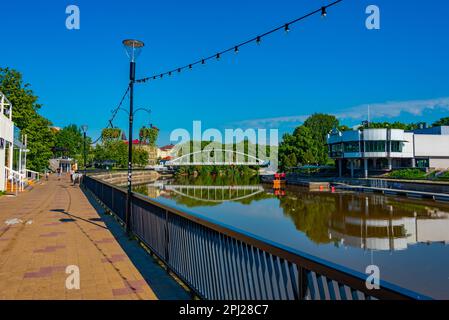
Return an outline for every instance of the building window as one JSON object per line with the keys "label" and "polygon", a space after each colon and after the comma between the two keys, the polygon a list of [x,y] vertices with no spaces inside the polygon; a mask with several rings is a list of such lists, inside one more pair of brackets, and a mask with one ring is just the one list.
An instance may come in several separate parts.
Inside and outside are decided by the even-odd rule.
{"label": "building window", "polygon": [[399,141],[391,141],[391,152],[402,152],[403,143]]}
{"label": "building window", "polygon": [[386,145],[385,141],[366,141],[365,144],[365,152],[383,152],[387,151],[385,149]]}
{"label": "building window", "polygon": [[348,142],[344,143],[344,152],[348,152],[352,153],[356,152],[360,152],[359,142]]}
{"label": "building window", "polygon": [[416,159],[416,167],[421,168],[428,168],[429,166],[429,159]]}
{"label": "building window", "polygon": [[342,150],[342,145],[340,144],[332,144],[331,147],[331,152],[341,152]]}

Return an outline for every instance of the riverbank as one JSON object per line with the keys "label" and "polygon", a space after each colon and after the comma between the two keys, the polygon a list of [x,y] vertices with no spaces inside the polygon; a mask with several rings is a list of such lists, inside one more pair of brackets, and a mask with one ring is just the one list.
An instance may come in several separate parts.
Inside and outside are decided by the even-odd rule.
{"label": "riverbank", "polygon": [[[336,177],[332,178],[326,177],[307,177],[292,173],[286,175],[286,184],[291,185],[305,186],[313,189],[317,186],[321,188],[327,188],[325,187],[344,185],[347,187],[356,188],[359,190],[372,188],[389,190],[394,189],[399,193],[411,193],[416,192],[425,194],[425,197],[429,197],[429,193],[438,196],[441,194],[449,194],[449,182],[437,181],[408,180],[400,179],[391,179],[369,178],[365,179],[359,178],[340,178]],[[274,179],[274,175],[267,176],[261,176],[261,182],[271,184]]]}
{"label": "riverbank", "polygon": [[[109,183],[112,184],[121,186],[127,184],[128,172],[126,171],[107,171],[109,172],[92,173],[88,175]],[[134,184],[142,184],[149,183],[155,181],[162,176],[157,172],[152,170],[133,170],[132,179]]]}

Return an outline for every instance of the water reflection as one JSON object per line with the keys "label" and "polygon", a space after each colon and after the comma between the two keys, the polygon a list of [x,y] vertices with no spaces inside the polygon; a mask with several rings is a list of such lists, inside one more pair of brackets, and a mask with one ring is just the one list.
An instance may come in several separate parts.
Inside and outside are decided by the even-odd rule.
{"label": "water reflection", "polygon": [[287,216],[292,219],[297,229],[303,232],[315,243],[333,243],[337,246],[345,245],[363,249],[380,250],[404,250],[410,245],[418,243],[429,243],[436,242],[449,243],[449,216],[448,209],[431,203],[408,202],[401,199],[390,198],[380,195],[359,195],[353,194],[311,193],[305,192],[299,188],[289,188],[286,198],[280,198],[280,205]]}
{"label": "water reflection", "polygon": [[332,244],[336,247],[349,246],[365,250],[405,250],[408,246],[420,243],[449,243],[449,211],[447,206],[435,203],[388,197],[381,195],[363,195],[351,193],[311,192],[303,188],[295,187],[288,187],[283,196],[277,196],[269,186],[258,184],[257,179],[250,179],[228,182],[225,178],[215,179],[209,178],[162,180],[146,185],[136,186],[134,190],[153,198],[166,198],[188,208],[215,207],[224,205],[228,202],[236,203],[244,206],[233,207],[234,215],[240,213],[244,220],[246,207],[259,201],[270,199],[275,200],[264,204],[265,210],[280,210],[283,215],[292,221],[296,229],[306,235],[308,239],[317,244]]}
{"label": "water reflection", "polygon": [[176,207],[217,222],[226,224],[299,251],[304,252],[359,272],[364,273],[368,265],[375,264],[381,268],[382,279],[400,286],[436,298],[449,299],[449,205],[441,203],[373,194],[359,194],[347,192],[311,192],[304,188],[288,186],[285,192],[276,192],[268,185],[259,185],[257,179],[247,179],[243,181],[220,179],[188,179],[159,181],[149,185],[137,186],[136,190],[170,206]]}

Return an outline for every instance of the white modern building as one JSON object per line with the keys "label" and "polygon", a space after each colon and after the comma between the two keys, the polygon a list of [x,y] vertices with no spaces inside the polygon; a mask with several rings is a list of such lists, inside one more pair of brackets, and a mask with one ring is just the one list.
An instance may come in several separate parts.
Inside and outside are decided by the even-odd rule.
{"label": "white modern building", "polygon": [[26,147],[26,136],[23,136],[18,128],[14,126],[12,119],[13,107],[4,94],[0,91],[0,191],[13,191],[17,192],[22,190],[28,182],[28,177],[32,177],[32,179],[38,179],[38,173],[26,169],[26,155],[28,151]]}
{"label": "white modern building", "polygon": [[329,156],[336,160],[340,177],[347,172],[353,177],[356,171],[361,172],[364,177],[367,177],[370,171],[389,171],[400,168],[412,168],[417,167],[422,168],[449,169],[449,126],[442,127],[425,128],[412,131],[406,131],[399,129],[391,129],[387,128],[377,129],[369,129],[346,131],[342,132],[336,129],[329,133],[327,138],[327,142],[329,149]]}

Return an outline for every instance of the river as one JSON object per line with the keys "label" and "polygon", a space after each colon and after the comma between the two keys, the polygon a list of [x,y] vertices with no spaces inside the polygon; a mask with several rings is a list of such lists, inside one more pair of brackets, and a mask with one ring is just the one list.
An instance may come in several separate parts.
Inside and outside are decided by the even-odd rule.
{"label": "river", "polygon": [[449,205],[435,202],[372,194],[363,194],[348,192],[311,192],[304,188],[291,186],[280,192],[275,191],[268,185],[262,185],[254,178],[231,180],[227,178],[213,179],[209,177],[204,179],[159,180],[151,184],[136,186],[134,190],[165,204],[256,235],[282,245],[298,250],[363,273],[368,265],[379,266],[381,279],[410,290],[438,299],[449,299]]}

